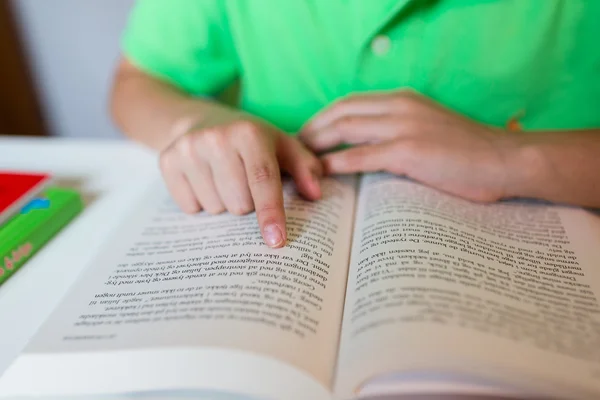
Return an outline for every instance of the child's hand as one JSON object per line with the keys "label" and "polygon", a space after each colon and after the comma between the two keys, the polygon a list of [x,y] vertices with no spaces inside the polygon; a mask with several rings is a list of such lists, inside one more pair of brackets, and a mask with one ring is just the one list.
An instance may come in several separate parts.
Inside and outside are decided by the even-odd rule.
{"label": "child's hand", "polygon": [[259,225],[266,244],[271,247],[282,247],[286,241],[286,223],[284,209],[280,167],[292,176],[300,192],[309,199],[316,200],[321,196],[319,179],[322,173],[321,165],[317,158],[297,140],[282,133],[267,124],[252,120],[242,119],[209,128],[194,130],[180,137],[161,153],[160,162],[161,170],[169,190],[175,201],[185,212],[194,213],[203,209],[212,214],[222,213],[226,210],[238,216],[256,210]]}
{"label": "child's hand", "polygon": [[514,135],[476,122],[445,108],[432,100],[411,90],[399,90],[388,92],[377,92],[347,97],[323,111],[305,126],[301,136],[305,144],[315,152],[321,152],[333,149],[341,144],[354,144],[354,148],[333,152],[322,157],[327,173],[337,174],[363,172],[384,171],[406,176],[441,190],[475,201],[493,201],[510,196],[514,182],[524,176],[523,172],[532,170],[530,165],[523,169],[516,169],[520,163],[506,161],[519,154],[519,140],[525,135]]}

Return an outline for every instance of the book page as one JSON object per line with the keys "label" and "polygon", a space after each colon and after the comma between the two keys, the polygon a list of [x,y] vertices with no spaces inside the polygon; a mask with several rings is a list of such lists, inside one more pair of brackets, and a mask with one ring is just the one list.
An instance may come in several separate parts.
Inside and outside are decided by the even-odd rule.
{"label": "book page", "polygon": [[[279,385],[274,377],[261,375],[286,368],[260,365],[240,361],[240,353],[276,360],[313,378],[325,391],[330,389],[336,356],[344,297],[356,192],[356,177],[323,180],[323,200],[309,203],[298,196],[291,182],[284,186],[289,241],[285,248],[274,250],[264,246],[254,214],[241,217],[232,216],[186,215],[178,210],[161,183],[148,193],[130,219],[123,224],[97,262],[93,263],[27,348],[24,357],[36,362],[20,361],[18,371],[8,371],[11,376],[45,374],[48,387],[38,378],[26,388],[12,388],[48,394],[49,390],[77,392],[71,386],[81,384],[56,366],[42,372],[38,366],[48,364],[73,368],[91,357],[108,369],[119,368],[111,354],[128,354],[128,362],[133,359],[144,360],[142,370],[150,365],[154,379],[129,373],[126,382],[114,383],[120,377],[85,379],[86,386],[77,390],[115,391],[115,387],[125,391],[162,389],[189,385],[195,388],[221,389],[212,385],[219,370],[226,389],[247,389],[234,387],[236,382],[248,381],[263,390],[257,382]],[[164,358],[154,360],[139,351],[152,351],[181,366],[171,354],[184,348],[188,364],[202,369],[185,368],[187,372],[161,381],[166,369],[173,368]],[[209,360],[189,358],[189,354],[211,354]],[[231,371],[239,371],[243,378],[231,376]],[[220,349],[231,356],[226,357],[214,349]],[[226,358],[237,365],[225,365]]]}
{"label": "book page", "polygon": [[336,394],[346,398],[373,379],[384,374],[429,373],[451,373],[484,379],[551,394],[600,393],[600,219],[590,213],[574,208],[556,207],[528,202],[506,202],[494,204],[478,204],[456,198],[404,179],[382,174],[365,176],[362,181],[358,203],[336,381]]}

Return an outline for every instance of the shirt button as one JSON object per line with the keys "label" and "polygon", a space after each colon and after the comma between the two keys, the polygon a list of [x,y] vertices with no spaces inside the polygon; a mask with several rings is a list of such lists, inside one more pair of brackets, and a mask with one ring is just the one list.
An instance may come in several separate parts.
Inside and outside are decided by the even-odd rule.
{"label": "shirt button", "polygon": [[378,56],[383,56],[387,54],[390,50],[391,46],[391,41],[389,37],[385,35],[377,35],[371,43],[371,49],[374,54]]}

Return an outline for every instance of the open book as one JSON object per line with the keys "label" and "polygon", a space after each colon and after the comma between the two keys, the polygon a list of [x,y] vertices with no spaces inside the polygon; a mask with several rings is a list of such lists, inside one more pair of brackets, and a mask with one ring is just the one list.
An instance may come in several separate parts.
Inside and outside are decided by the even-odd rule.
{"label": "open book", "polygon": [[381,174],[358,177],[330,178],[324,182],[324,200],[312,203],[300,199],[290,184],[284,186],[290,243],[284,249],[270,250],[262,242],[254,216],[188,216],[178,212],[161,183],[153,186],[94,263],[89,267],[19,358],[0,379],[0,396],[44,396],[64,399],[70,396],[147,396],[153,398],[184,396],[240,396],[255,399],[329,400],[382,395],[408,396],[422,393],[469,394],[517,397],[600,398],[600,218],[584,210],[522,201],[483,205],[454,198],[404,179]]}

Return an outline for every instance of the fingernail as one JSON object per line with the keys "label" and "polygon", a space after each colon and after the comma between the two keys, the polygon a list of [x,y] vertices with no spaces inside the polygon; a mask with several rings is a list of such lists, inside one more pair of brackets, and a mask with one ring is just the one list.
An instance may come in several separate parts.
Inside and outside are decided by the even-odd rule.
{"label": "fingernail", "polygon": [[280,229],[277,225],[273,224],[265,227],[263,231],[263,235],[266,243],[269,247],[276,247],[280,246],[283,242],[283,237],[282,233]]}

